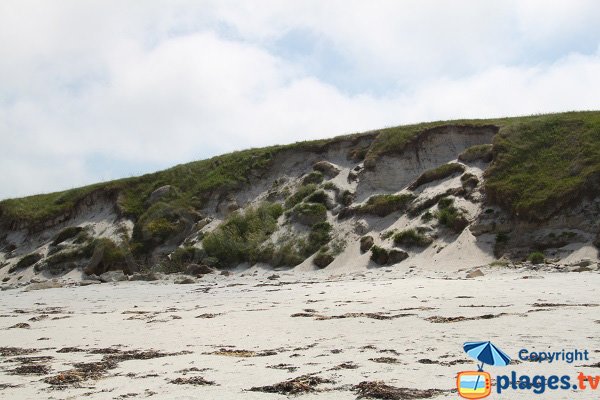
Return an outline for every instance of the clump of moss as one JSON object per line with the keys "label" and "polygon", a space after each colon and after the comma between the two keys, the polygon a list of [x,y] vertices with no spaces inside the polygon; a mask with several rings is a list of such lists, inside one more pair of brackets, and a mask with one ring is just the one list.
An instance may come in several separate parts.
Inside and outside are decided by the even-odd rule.
{"label": "clump of moss", "polygon": [[468,148],[461,153],[458,157],[459,160],[463,162],[472,162],[477,161],[490,162],[493,158],[493,154],[492,150],[493,146],[492,144],[483,144],[481,145],[475,145]]}
{"label": "clump of moss", "polygon": [[317,184],[309,184],[305,185],[299,187],[297,191],[292,195],[286,199],[285,204],[285,209],[290,209],[292,208],[304,200],[308,196],[317,190]]}
{"label": "clump of moss", "polygon": [[533,252],[528,255],[527,260],[533,264],[540,264],[545,262],[545,257],[543,253],[539,252]]}
{"label": "clump of moss", "polygon": [[394,234],[393,239],[395,245],[414,246],[425,247],[432,243],[432,239],[426,236],[414,229],[407,229]]}
{"label": "clump of moss", "polygon": [[433,169],[428,170],[423,173],[408,187],[410,190],[414,190],[423,185],[434,181],[443,179],[455,174],[464,172],[465,169],[463,165],[456,163],[448,163],[450,164],[445,164]]}
{"label": "clump of moss", "polygon": [[264,203],[255,208],[250,208],[243,212],[235,212],[222,224],[212,232],[207,234],[202,240],[203,246],[209,256],[217,258],[221,267],[230,267],[243,262],[255,262],[259,260],[259,246],[277,229],[277,220],[283,211],[281,205],[273,203]]}
{"label": "clump of moss", "polygon": [[359,206],[354,211],[358,213],[375,215],[380,217],[384,217],[396,211],[401,211],[406,209],[408,205],[414,198],[414,196],[410,194],[392,195],[386,194],[388,195],[379,195],[371,196],[364,205]]}

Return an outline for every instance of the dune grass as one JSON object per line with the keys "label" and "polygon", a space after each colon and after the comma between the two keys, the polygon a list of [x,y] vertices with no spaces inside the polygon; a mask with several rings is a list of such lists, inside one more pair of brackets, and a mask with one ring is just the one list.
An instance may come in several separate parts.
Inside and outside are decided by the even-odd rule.
{"label": "dune grass", "polygon": [[283,212],[282,206],[274,203],[263,203],[257,207],[248,209],[243,213],[235,212],[221,225],[214,231],[205,236],[202,242],[207,255],[217,258],[221,267],[230,267],[243,262],[257,262],[260,258],[260,246],[275,230],[277,226],[277,219]]}
{"label": "dune grass", "polygon": [[503,128],[494,140],[494,161],[486,174],[485,189],[491,201],[501,205],[517,216],[530,219],[545,219],[569,203],[578,199],[587,194],[594,195],[600,191],[600,112],[592,113],[576,113],[542,116],[523,122],[518,121]]}

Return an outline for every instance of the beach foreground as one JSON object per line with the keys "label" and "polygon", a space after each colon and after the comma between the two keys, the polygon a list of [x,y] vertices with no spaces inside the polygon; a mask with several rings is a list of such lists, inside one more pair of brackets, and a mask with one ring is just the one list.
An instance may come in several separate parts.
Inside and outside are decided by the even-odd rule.
{"label": "beach foreground", "polygon": [[[487,268],[481,277],[465,280],[463,272],[420,272],[405,268],[371,269],[357,274],[331,275],[324,271],[305,273],[253,269],[227,276],[207,275],[201,283],[181,285],[163,282],[129,282],[29,291],[21,289],[3,292],[0,313],[1,346],[0,399],[72,399],[86,397],[96,399],[154,398],[167,399],[274,399],[297,395],[304,399],[409,398],[458,398],[454,383],[458,372],[476,369],[476,362],[463,353],[462,344],[467,341],[490,340],[517,361],[507,367],[486,367],[492,378],[515,371],[520,375],[570,375],[573,382],[580,371],[592,375],[599,375],[600,273],[557,273]],[[589,361],[542,363],[518,361],[518,352],[522,349],[533,351],[589,350]],[[598,398],[593,391],[547,390],[542,398],[573,399]],[[536,395],[526,390],[511,390],[491,397],[530,398]]]}

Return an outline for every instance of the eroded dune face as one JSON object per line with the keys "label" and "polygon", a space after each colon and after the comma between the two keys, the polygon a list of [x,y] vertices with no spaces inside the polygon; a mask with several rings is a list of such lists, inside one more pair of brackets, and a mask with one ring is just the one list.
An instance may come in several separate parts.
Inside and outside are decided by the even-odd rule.
{"label": "eroded dune face", "polygon": [[267,268],[294,268],[300,272],[324,269],[341,273],[390,266],[413,266],[434,270],[457,270],[496,262],[505,265],[520,264],[529,260],[560,268],[573,266],[583,261],[593,270],[598,263],[600,197],[580,196],[544,219],[526,219],[492,202],[485,194],[489,171],[497,165],[498,139],[503,134],[502,145],[505,152],[512,135],[518,137],[521,124],[507,127],[501,123],[443,123],[396,131],[377,131],[323,141],[236,153],[142,177],[97,187],[67,207],[61,207],[67,196],[52,196],[56,213],[30,224],[24,217],[12,222],[0,214],[0,278],[7,287],[53,278],[96,275],[111,271],[165,273],[187,273],[196,277],[198,271],[243,269],[255,265]]}
{"label": "eroded dune face", "polygon": [[472,146],[492,143],[493,137],[498,132],[498,127],[488,126],[480,127],[456,126],[450,125],[430,130],[408,145],[400,154],[384,155],[376,160],[371,167],[366,169],[361,176],[356,195],[358,201],[362,201],[376,192],[396,192],[402,190],[424,172],[457,159],[460,153]]}

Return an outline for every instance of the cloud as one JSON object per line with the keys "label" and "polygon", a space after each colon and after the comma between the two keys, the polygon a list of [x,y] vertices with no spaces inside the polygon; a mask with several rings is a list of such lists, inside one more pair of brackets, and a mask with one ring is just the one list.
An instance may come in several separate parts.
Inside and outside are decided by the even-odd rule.
{"label": "cloud", "polygon": [[589,21],[600,11],[594,1],[561,3],[509,2],[458,1],[446,6],[434,1],[325,2],[295,2],[263,1],[258,9],[255,3],[225,2],[178,2],[37,2],[25,1],[0,3],[0,166],[0,198],[62,189],[101,180],[137,174],[237,149],[316,138],[423,120],[509,115],[596,108],[600,99],[600,58],[597,26]]}

